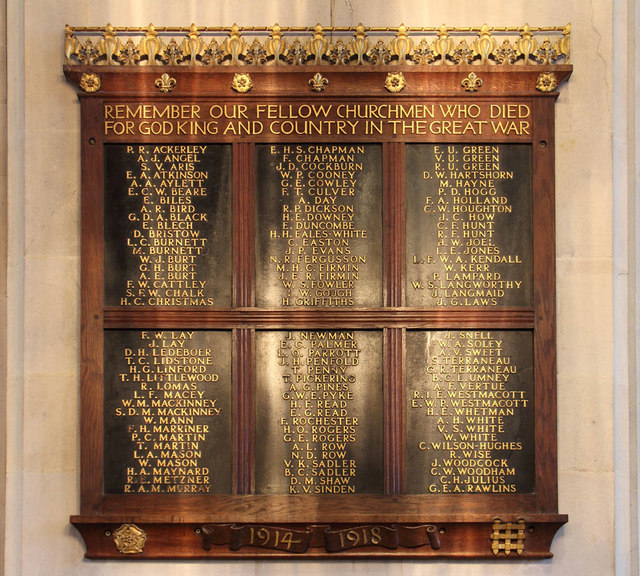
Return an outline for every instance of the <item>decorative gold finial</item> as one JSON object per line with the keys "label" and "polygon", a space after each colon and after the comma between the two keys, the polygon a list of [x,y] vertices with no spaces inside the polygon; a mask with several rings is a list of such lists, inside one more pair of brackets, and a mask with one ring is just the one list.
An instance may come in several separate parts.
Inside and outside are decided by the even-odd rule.
{"label": "decorative gold finial", "polygon": [[245,42],[241,35],[241,29],[234,23],[230,30],[229,37],[226,41],[226,51],[231,55],[231,65],[239,65],[240,61],[239,59],[244,50]]}
{"label": "decorative gold finial", "polygon": [[105,56],[108,65],[113,65],[114,63],[116,53],[120,47],[120,43],[116,36],[116,29],[109,23],[105,28],[102,39],[99,44],[101,51]]}
{"label": "decorative gold finial", "polygon": [[283,39],[283,35],[281,27],[276,23],[272,28],[269,40],[267,44],[267,52],[274,57],[274,64],[279,65],[281,56],[284,55],[286,48],[286,40]]}
{"label": "decorative gold finial", "polygon": [[197,58],[203,51],[205,47],[205,43],[201,40],[199,31],[196,25],[193,22],[190,27],[187,36],[181,46],[181,52],[185,55],[185,59],[189,59],[190,65],[197,65]]}
{"label": "decorative gold finial", "polygon": [[564,54],[566,59],[566,64],[570,64],[570,49],[571,37],[570,39],[571,31],[571,23],[569,23],[562,31],[563,38],[558,41],[558,52]]}
{"label": "decorative gold finial", "polygon": [[323,55],[329,50],[329,42],[325,37],[323,28],[319,23],[314,27],[313,37],[309,42],[309,51],[314,58],[314,64],[317,65],[321,64]]}
{"label": "decorative gold finial", "polygon": [[74,55],[78,46],[78,42],[75,36],[73,31],[69,25],[65,25],[65,59],[67,63],[71,63],[72,56]]}
{"label": "decorative gold finial", "polygon": [[478,34],[478,38],[475,43],[475,53],[480,56],[480,64],[487,64],[490,56],[496,48],[496,41],[492,36],[490,27],[485,23]]}
{"label": "decorative gold finial", "polygon": [[438,39],[434,43],[434,51],[441,57],[440,64],[444,65],[446,62],[447,56],[452,52],[454,47],[454,41],[450,38],[447,27],[443,24],[440,28],[438,34]]}
{"label": "decorative gold finial", "polygon": [[391,44],[392,53],[398,57],[398,63],[404,63],[405,59],[410,55],[413,47],[413,41],[408,36],[408,29],[403,23],[399,27],[395,38]]}
{"label": "decorative gold finial", "polygon": [[150,23],[147,29],[147,33],[140,43],[140,53],[147,56],[148,64],[155,65],[156,59],[160,52],[163,44],[162,40],[158,37],[158,33],[152,23]]}
{"label": "decorative gold finial", "polygon": [[353,39],[350,44],[350,48],[357,58],[357,64],[360,65],[364,64],[364,57],[369,48],[369,41],[365,38],[367,38],[366,30],[362,24],[358,24],[355,31]]}
{"label": "decorative gold finial", "polygon": [[518,52],[522,55],[524,59],[524,63],[527,64],[531,54],[536,50],[537,46],[537,42],[535,39],[528,24],[525,24],[521,31],[520,38],[517,43]]}

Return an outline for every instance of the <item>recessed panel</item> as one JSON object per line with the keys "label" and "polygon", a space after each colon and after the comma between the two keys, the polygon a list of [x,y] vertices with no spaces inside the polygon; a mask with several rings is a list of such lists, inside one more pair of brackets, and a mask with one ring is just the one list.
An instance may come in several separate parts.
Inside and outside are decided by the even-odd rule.
{"label": "recessed panel", "polygon": [[117,494],[209,494],[231,493],[231,332],[149,330],[141,331],[118,330],[105,332],[104,429],[104,493]]}
{"label": "recessed panel", "polygon": [[406,335],[406,351],[407,483],[409,493],[496,494],[529,493],[534,491],[534,421],[533,348],[532,333],[524,331],[408,331]]}
{"label": "recessed panel", "polygon": [[531,306],[533,301],[532,216],[532,159],[530,146],[519,144],[406,144],[406,300],[408,306],[449,307],[489,307]]}
{"label": "recessed panel", "polygon": [[229,307],[231,303],[231,145],[175,144],[141,145],[105,145],[105,303],[109,306],[160,306],[164,307],[203,306]]}
{"label": "recessed panel", "polygon": [[373,307],[382,305],[382,151],[380,145],[349,144],[276,144],[256,146],[257,164],[256,195],[256,305],[263,307]]}
{"label": "recessed panel", "polygon": [[338,330],[330,331],[260,332],[256,334],[256,493],[289,494],[380,494],[383,490],[382,332]]}

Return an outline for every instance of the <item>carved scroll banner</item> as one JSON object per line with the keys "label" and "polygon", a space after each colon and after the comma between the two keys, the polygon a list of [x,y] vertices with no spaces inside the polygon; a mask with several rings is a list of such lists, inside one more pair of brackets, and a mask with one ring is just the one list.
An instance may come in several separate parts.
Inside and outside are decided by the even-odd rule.
{"label": "carved scroll banner", "polygon": [[81,117],[82,258],[81,483],[80,513],[70,519],[84,537],[89,558],[542,558],[550,558],[552,539],[568,516],[558,513],[555,313],[555,99],[570,74],[570,25],[555,27],[324,27],[118,26],[101,28],[66,26],[64,33],[64,75],[77,92]]}

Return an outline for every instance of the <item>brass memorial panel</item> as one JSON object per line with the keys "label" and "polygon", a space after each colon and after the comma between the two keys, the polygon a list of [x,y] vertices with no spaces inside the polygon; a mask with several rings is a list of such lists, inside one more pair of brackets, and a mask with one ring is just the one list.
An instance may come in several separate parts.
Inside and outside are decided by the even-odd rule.
{"label": "brass memorial panel", "polygon": [[361,307],[382,305],[382,186],[381,145],[346,144],[292,144],[260,145],[256,147],[257,178],[256,187],[257,224],[256,241],[256,305],[267,307]]}
{"label": "brass memorial panel", "polygon": [[534,492],[534,427],[533,344],[531,331],[465,331],[408,331],[406,335],[407,349],[407,378],[406,401],[407,429],[407,476],[409,493],[501,494]]}
{"label": "brass memorial panel", "polygon": [[532,159],[530,146],[519,144],[472,145],[468,144],[406,144],[406,215],[407,221],[406,288],[407,306],[466,306],[491,307],[502,306],[531,306],[533,290],[532,277]]}
{"label": "brass memorial panel", "polygon": [[150,330],[140,331],[105,331],[104,447],[104,493],[214,494],[231,492],[231,332]]}
{"label": "brass memorial panel", "polygon": [[207,306],[228,307],[231,303],[231,145],[157,144],[137,145],[105,145],[105,304],[111,306]]}
{"label": "brass memorial panel", "polygon": [[382,332],[336,331],[257,332],[256,337],[256,436],[256,493],[321,494],[375,494],[383,492],[382,345]]}

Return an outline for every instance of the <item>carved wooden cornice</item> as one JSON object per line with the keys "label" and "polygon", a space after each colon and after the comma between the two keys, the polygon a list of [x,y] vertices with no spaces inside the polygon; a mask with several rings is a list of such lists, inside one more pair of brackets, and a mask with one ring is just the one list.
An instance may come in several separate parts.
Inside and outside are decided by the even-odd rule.
{"label": "carved wooden cornice", "polygon": [[480,27],[450,28],[444,25],[437,27],[407,27],[401,24],[398,28],[350,27],[280,27],[277,23],[272,27],[198,27],[194,24],[188,27],[156,27],[151,24],[145,28],[125,27],[117,28],[109,24],[105,28],[65,26],[65,64],[70,65],[141,66],[200,66],[207,67],[248,65],[252,66],[359,65],[372,66],[402,64],[418,66],[488,64],[500,66],[569,64],[571,24],[561,27],[492,27],[485,24]]}

